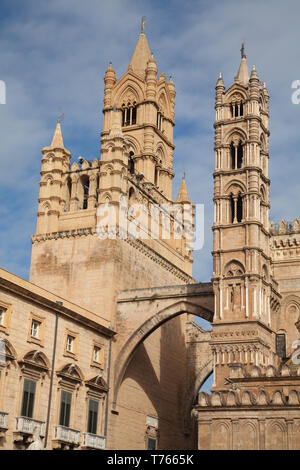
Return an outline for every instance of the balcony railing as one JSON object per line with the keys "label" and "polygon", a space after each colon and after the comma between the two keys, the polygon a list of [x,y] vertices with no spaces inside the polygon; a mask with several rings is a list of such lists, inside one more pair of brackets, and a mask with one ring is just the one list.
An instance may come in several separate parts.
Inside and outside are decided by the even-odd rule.
{"label": "balcony railing", "polygon": [[8,428],[8,413],[2,412],[0,410],[0,430],[7,430]]}
{"label": "balcony railing", "polygon": [[43,437],[45,436],[45,424],[44,422],[35,420],[31,418],[25,417],[17,417],[16,420],[16,431],[19,432],[26,434],[33,434],[36,427],[40,428],[40,436]]}
{"label": "balcony railing", "polygon": [[69,428],[64,426],[58,425],[59,426],[55,426],[55,435],[54,439],[57,440],[70,444],[79,445],[80,437],[80,431]]}
{"label": "balcony railing", "polygon": [[82,446],[87,448],[91,448],[101,450],[105,450],[106,442],[106,441],[105,437],[89,433],[84,433],[83,436],[83,442]]}

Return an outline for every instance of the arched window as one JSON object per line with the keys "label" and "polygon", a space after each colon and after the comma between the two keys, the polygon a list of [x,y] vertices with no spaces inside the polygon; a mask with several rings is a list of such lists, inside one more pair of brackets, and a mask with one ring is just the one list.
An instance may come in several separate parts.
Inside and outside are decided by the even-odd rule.
{"label": "arched window", "polygon": [[162,131],[163,129],[163,116],[161,112],[159,110],[157,113],[157,128]]}
{"label": "arched window", "polygon": [[127,104],[123,103],[122,108],[122,126],[128,126],[136,124],[137,120],[137,106],[135,101],[132,103],[128,102]]}
{"label": "arched window", "polygon": [[84,209],[84,210],[88,208],[89,189],[89,177],[85,175],[83,177],[82,175],[81,181],[83,190],[82,199],[82,209]]}
{"label": "arched window", "polygon": [[238,169],[242,168],[243,164],[243,147],[241,139],[238,144],[234,144],[232,141],[230,145],[231,164],[231,168],[234,169]]}
{"label": "arched window", "polygon": [[230,146],[231,160],[231,168],[234,169],[235,169],[235,147],[233,143],[233,141]]}
{"label": "arched window", "polygon": [[231,110],[231,114],[232,118],[240,117],[243,116],[244,112],[243,103],[241,102],[237,102],[239,103],[231,103],[230,108]]}
{"label": "arched window", "polygon": [[135,170],[134,166],[134,161],[133,157],[134,153],[131,151],[129,154],[128,164],[128,168],[131,175],[134,175],[135,171],[133,170]]}
{"label": "arched window", "polygon": [[238,223],[242,222],[243,216],[243,201],[241,193],[239,193],[238,196],[233,196],[233,194],[230,195],[230,219],[231,223]]}
{"label": "arched window", "polygon": [[158,186],[159,172],[159,171],[158,167],[155,167],[154,178],[154,185],[157,186]]}
{"label": "arched window", "polygon": [[241,194],[238,195],[237,204],[237,214],[236,219],[237,217],[237,222],[241,222],[243,218],[243,203]]}
{"label": "arched window", "polygon": [[231,193],[230,198],[230,207],[231,223],[235,222],[234,221],[235,213],[235,205],[233,196]]}
{"label": "arched window", "polygon": [[242,168],[243,164],[243,150],[242,143],[240,140],[239,143],[237,150],[237,168]]}

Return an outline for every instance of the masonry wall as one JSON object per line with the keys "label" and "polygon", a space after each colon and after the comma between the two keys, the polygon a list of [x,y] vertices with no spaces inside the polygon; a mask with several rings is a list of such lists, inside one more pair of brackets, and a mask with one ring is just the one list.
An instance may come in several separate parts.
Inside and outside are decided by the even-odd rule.
{"label": "masonry wall", "polygon": [[192,448],[193,438],[192,434],[184,436],[184,423],[185,401],[187,393],[187,352],[184,334],[186,316],[182,315],[167,322],[149,336],[137,349],[127,370],[119,392],[118,403],[118,415],[110,414],[109,423],[109,436],[108,447],[116,449],[145,449],[147,433],[147,416],[156,418],[158,422],[158,449],[187,449]]}
{"label": "masonry wall", "polygon": [[116,296],[122,290],[178,284],[185,284],[191,278],[172,264],[138,241],[131,244],[127,241],[121,240],[99,240],[96,236],[88,235],[79,237],[61,238],[34,243],[32,250],[30,281],[51,291],[103,317],[114,324],[114,319]]}
{"label": "masonry wall", "polygon": [[[7,339],[15,351],[15,358],[0,366],[1,375],[0,380],[0,411],[8,413],[8,429],[0,440],[0,449],[22,449],[26,448],[20,440],[19,444],[14,443],[14,434],[16,430],[16,418],[20,416],[24,377],[28,378],[33,371],[39,375],[33,413],[33,419],[46,423],[49,394],[50,372],[52,359],[56,312],[43,306],[33,300],[28,299],[0,288],[0,304],[4,303],[11,307],[10,321],[6,330],[0,330],[0,340]],[[88,389],[84,382],[100,374],[107,380],[107,372],[109,352],[109,338],[98,331],[88,326],[88,320],[80,322],[76,320],[74,315],[74,319],[59,315],[57,338],[56,357],[48,442],[47,448],[52,450],[54,435],[54,426],[58,425],[60,401],[60,392],[62,388],[61,379],[56,373],[68,364],[73,364],[80,369],[83,378],[75,383],[70,379],[71,388],[75,384],[72,398],[70,428],[80,431],[82,440],[82,434],[87,431],[87,423]],[[48,363],[48,371],[40,369],[38,364],[34,364],[28,368],[20,362],[29,351],[39,351],[45,356]],[[44,323],[44,336],[42,341],[32,340],[28,334],[32,313],[39,316]],[[73,332],[77,335],[76,355],[65,351],[65,336],[67,330]],[[103,363],[97,366],[92,362],[92,354],[94,341],[104,348]],[[103,437],[105,426],[105,406],[102,414],[99,418],[97,433]]]}

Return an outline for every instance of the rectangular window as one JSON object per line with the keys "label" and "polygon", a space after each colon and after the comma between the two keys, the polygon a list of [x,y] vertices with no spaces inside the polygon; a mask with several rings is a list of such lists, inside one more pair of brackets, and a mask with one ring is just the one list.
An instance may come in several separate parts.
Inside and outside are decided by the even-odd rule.
{"label": "rectangular window", "polygon": [[96,346],[95,345],[93,352],[93,361],[99,363],[100,352],[100,348]]}
{"label": "rectangular window", "polygon": [[152,438],[149,438],[148,436],[147,441],[147,450],[156,450],[156,439]]}
{"label": "rectangular window", "polygon": [[35,320],[32,320],[31,327],[31,337],[35,338],[39,338],[39,333],[40,323]]}
{"label": "rectangular window", "polygon": [[71,404],[72,398],[72,394],[63,390],[62,389],[61,393],[60,412],[59,425],[67,427],[69,427],[70,421]]}
{"label": "rectangular window", "polygon": [[279,357],[284,359],[285,357],[286,359],[286,335],[284,334],[276,334],[276,352]]}
{"label": "rectangular window", "polygon": [[73,353],[74,339],[75,338],[69,335],[67,337],[66,347],[66,351],[72,353]]}
{"label": "rectangular window", "polygon": [[23,395],[22,402],[21,416],[32,418],[33,416],[34,401],[35,397],[36,383],[35,381],[24,379]]}
{"label": "rectangular window", "polygon": [[5,317],[6,309],[2,308],[0,308],[0,325],[3,326],[4,326],[4,321]]}
{"label": "rectangular window", "polygon": [[98,411],[98,401],[96,401],[91,399],[89,400],[88,417],[88,422],[87,431],[88,433],[97,434]]}

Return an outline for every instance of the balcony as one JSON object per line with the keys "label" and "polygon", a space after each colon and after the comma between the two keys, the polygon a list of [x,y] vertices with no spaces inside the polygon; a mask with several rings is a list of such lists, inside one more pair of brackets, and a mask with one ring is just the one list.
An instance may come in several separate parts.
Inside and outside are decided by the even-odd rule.
{"label": "balcony", "polygon": [[84,433],[83,436],[83,440],[82,447],[88,449],[90,449],[105,450],[106,442],[106,441],[105,437],[94,434],[88,433]]}
{"label": "balcony", "polygon": [[21,416],[16,418],[16,429],[14,432],[14,442],[18,443],[22,441],[28,443],[32,442],[32,437],[34,433],[36,427],[38,427],[40,431],[40,437],[45,437],[45,423],[41,421],[35,420],[31,418]]}
{"label": "balcony", "polygon": [[2,436],[3,438],[5,433],[8,428],[8,413],[2,412],[0,410],[0,439]]}
{"label": "balcony", "polygon": [[55,445],[55,448],[59,447],[62,448],[68,448],[76,446],[78,446],[80,442],[80,431],[76,430],[61,425],[55,426],[54,431],[54,436],[53,441],[59,445]]}

